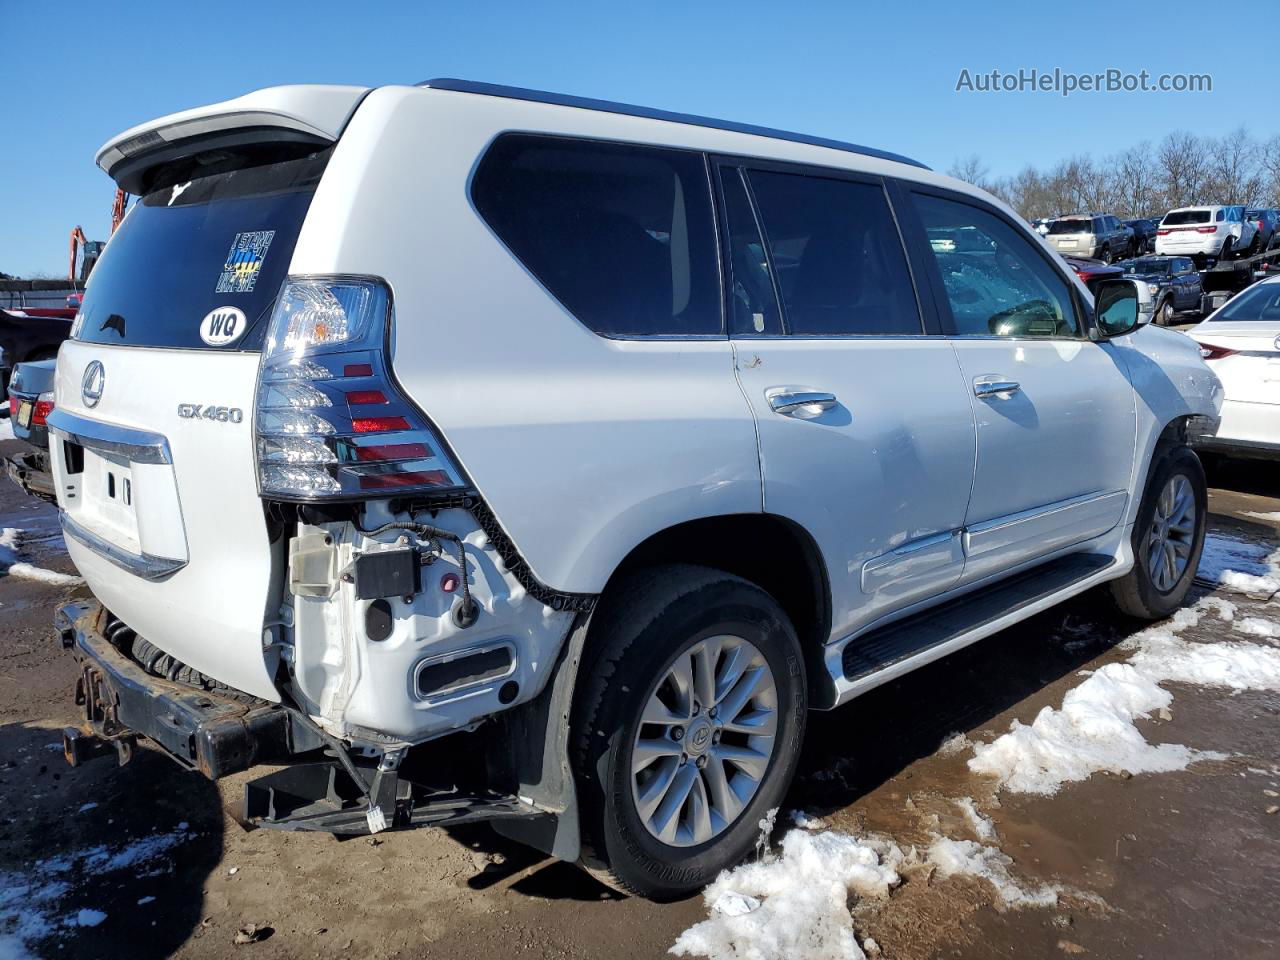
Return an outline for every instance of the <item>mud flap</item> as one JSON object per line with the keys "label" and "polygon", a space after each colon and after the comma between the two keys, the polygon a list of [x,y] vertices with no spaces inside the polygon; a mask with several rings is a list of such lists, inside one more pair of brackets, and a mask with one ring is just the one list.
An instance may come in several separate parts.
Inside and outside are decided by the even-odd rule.
{"label": "mud flap", "polygon": [[497,821],[492,825],[496,832],[562,860],[576,862],[582,856],[577,794],[568,753],[569,727],[577,676],[590,621],[590,613],[579,613],[563,646],[552,675],[542,692],[528,703],[502,717],[507,734],[503,739],[510,751],[508,761],[517,781],[519,799],[552,816]]}

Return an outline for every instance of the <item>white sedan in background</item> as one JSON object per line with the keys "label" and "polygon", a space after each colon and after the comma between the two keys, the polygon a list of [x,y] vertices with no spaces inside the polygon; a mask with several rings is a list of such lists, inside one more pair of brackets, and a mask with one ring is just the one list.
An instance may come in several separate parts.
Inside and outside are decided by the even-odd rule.
{"label": "white sedan in background", "polygon": [[1196,439],[1195,444],[1200,450],[1237,456],[1280,460],[1280,276],[1256,283],[1233,298],[1187,333],[1201,345],[1202,356],[1223,384],[1225,395],[1217,436]]}

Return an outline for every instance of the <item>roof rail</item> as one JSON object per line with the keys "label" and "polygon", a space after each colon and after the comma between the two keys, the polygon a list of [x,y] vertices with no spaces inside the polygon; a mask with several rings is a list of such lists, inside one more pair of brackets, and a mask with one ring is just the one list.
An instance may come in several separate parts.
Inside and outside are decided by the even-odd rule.
{"label": "roof rail", "polygon": [[417,84],[421,87],[558,105],[692,125],[732,132],[754,135],[833,149],[906,164],[928,170],[925,164],[902,155],[841,141],[748,124],[674,112],[610,101],[580,97],[517,87],[451,78],[436,78]]}

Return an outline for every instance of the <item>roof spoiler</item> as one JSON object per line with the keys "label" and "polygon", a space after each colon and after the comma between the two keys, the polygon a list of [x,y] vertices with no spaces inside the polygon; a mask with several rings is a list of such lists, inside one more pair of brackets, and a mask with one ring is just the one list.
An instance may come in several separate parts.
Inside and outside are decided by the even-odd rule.
{"label": "roof spoiler", "polygon": [[132,128],[111,139],[99,149],[95,161],[125,192],[137,194],[144,190],[150,170],[179,158],[212,149],[227,149],[262,143],[296,143],[322,146],[337,140],[354,110],[369,91],[368,87],[327,85],[292,85],[262,89],[241,97],[172,114]]}

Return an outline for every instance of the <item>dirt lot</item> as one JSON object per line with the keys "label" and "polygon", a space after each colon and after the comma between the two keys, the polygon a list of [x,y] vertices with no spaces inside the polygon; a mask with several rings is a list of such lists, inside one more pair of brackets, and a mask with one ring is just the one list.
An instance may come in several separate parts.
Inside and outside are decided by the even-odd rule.
{"label": "dirt lot", "polygon": [[[870,953],[898,959],[939,957],[1274,957],[1280,954],[1280,815],[1267,812],[1280,802],[1280,693],[1166,682],[1174,703],[1137,727],[1149,741],[1218,752],[1174,773],[1096,774],[1047,796],[995,789],[995,782],[968,769],[971,747],[952,734],[985,743],[1062,699],[1090,671],[1132,655],[1116,645],[1134,631],[1097,596],[1086,596],[868,695],[842,711],[813,717],[806,757],[789,803],[843,834],[888,836],[907,857],[888,897],[850,897],[849,926]],[[53,605],[79,590],[14,575],[0,576],[0,960],[21,957],[337,958],[660,957],[709,910],[702,897],[664,906],[618,898],[572,867],[543,859],[482,827],[381,834],[377,842],[243,830],[223,812],[242,792],[244,778],[209,784],[148,749],[126,768],[105,759],[71,771],[59,754],[58,729],[74,719],[71,665],[49,628]],[[1232,466],[1212,494],[1212,532],[1219,542],[1276,546],[1280,531],[1280,472],[1276,467]],[[59,544],[54,513],[0,482],[0,526],[22,529],[21,558],[46,569],[73,573]],[[1016,906],[999,897],[990,878],[946,872],[920,856],[938,836],[982,842],[1007,854],[1007,881],[1043,904]],[[1280,600],[1217,590],[1236,605],[1235,623],[1247,616],[1280,623]],[[1204,615],[1179,636],[1196,642],[1245,637],[1203,603]],[[260,928],[254,943],[235,945],[236,931],[250,922]],[[790,824],[780,814],[774,849]]]}

